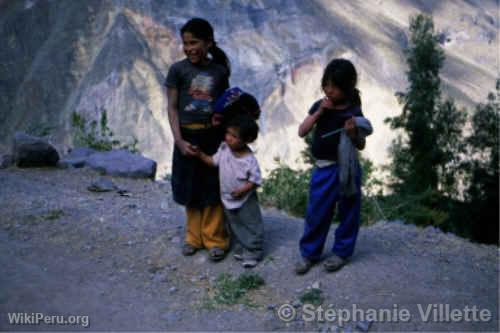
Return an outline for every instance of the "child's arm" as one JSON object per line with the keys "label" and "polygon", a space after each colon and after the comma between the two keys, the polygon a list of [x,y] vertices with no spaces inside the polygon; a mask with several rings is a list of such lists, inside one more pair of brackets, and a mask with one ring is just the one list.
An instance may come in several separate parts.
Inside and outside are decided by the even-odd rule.
{"label": "child's arm", "polygon": [[212,157],[212,156],[206,154],[200,150],[195,146],[195,156],[197,157],[206,164],[210,166],[214,167],[216,166]]}
{"label": "child's arm", "polygon": [[254,183],[249,181],[248,180],[245,184],[240,187],[236,189],[231,192],[231,196],[236,199],[243,197],[245,194],[252,190],[256,188],[258,186]]}
{"label": "child's arm", "polygon": [[329,99],[325,97],[321,102],[321,103],[317,111],[312,114],[308,115],[304,120],[299,127],[299,129],[298,133],[299,137],[303,137],[307,135],[311,130],[319,118],[323,113],[325,109],[326,108],[330,108],[332,107],[332,103]]}
{"label": "child's arm", "polygon": [[178,90],[175,88],[167,87],[168,104],[167,109],[168,113],[168,117],[175,143],[183,155],[190,156],[194,156],[195,152],[192,145],[187,141],[183,139],[181,134],[179,121],[177,108],[178,98]]}
{"label": "child's arm", "polygon": [[247,179],[245,183],[231,192],[232,197],[237,199],[243,197],[249,192],[255,189],[262,184],[262,178],[260,168],[257,161],[254,157],[251,161],[247,171]]}

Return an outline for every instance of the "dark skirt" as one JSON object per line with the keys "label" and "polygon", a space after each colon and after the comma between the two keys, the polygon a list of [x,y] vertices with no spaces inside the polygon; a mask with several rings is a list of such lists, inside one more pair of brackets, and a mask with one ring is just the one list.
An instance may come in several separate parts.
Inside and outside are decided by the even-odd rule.
{"label": "dark skirt", "polygon": [[[200,208],[213,205],[220,203],[220,194],[218,169],[214,167],[208,166],[196,157],[184,156],[179,149],[175,145],[173,154],[172,173],[172,182],[173,198],[178,204],[187,206]],[[204,152],[209,155],[213,155],[217,150],[223,138],[223,134],[221,130],[217,128],[201,129],[193,130],[181,128],[181,134],[183,139],[198,147]]]}

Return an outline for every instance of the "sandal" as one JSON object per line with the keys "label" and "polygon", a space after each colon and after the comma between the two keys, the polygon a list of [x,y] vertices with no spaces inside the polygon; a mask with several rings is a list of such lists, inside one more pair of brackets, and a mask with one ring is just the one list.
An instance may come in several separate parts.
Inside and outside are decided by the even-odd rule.
{"label": "sandal", "polygon": [[225,251],[217,247],[215,247],[209,250],[209,259],[213,261],[217,261],[222,260],[225,256]]}
{"label": "sandal", "polygon": [[296,274],[298,275],[302,275],[308,272],[313,265],[313,262],[310,260],[306,258],[302,257],[300,257],[295,264],[295,268],[294,269]]}
{"label": "sandal", "polygon": [[185,243],[182,247],[182,254],[185,256],[190,256],[194,255],[197,251],[198,249],[191,245],[187,243]]}
{"label": "sandal", "polygon": [[347,260],[336,255],[333,255],[333,256],[327,259],[324,264],[324,267],[327,272],[334,272],[338,270],[344,266],[347,262]]}

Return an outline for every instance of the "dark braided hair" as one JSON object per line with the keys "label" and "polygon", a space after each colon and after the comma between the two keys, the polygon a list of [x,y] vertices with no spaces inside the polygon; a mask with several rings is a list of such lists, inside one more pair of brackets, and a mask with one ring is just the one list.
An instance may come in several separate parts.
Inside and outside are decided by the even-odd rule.
{"label": "dark braided hair", "polygon": [[181,27],[180,31],[181,35],[187,32],[191,33],[194,37],[198,38],[207,42],[211,42],[212,46],[207,50],[211,54],[214,62],[223,66],[227,69],[229,77],[231,71],[229,59],[224,51],[218,47],[216,42],[214,38],[214,33],[213,29],[211,25],[207,20],[200,18],[192,18]]}

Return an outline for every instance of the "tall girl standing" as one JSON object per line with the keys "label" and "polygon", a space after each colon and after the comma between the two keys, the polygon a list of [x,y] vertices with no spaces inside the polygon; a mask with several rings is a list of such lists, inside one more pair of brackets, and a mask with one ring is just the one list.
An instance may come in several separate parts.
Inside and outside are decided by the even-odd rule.
{"label": "tall girl standing", "polygon": [[219,191],[219,182],[217,169],[210,168],[195,157],[198,148],[209,154],[214,154],[222,140],[223,134],[219,128],[212,127],[211,118],[216,98],[229,87],[230,63],[224,51],[217,47],[212,26],[206,20],[199,18],[192,18],[180,30],[184,51],[186,58],[173,64],[170,68],[165,83],[167,89],[169,121],[175,143],[172,166],[172,186],[174,201],[185,206],[187,216],[185,241],[181,251],[185,255],[192,255],[198,250],[204,248],[209,249],[209,258],[214,261],[222,259],[229,246],[229,239],[224,224],[223,212]]}

